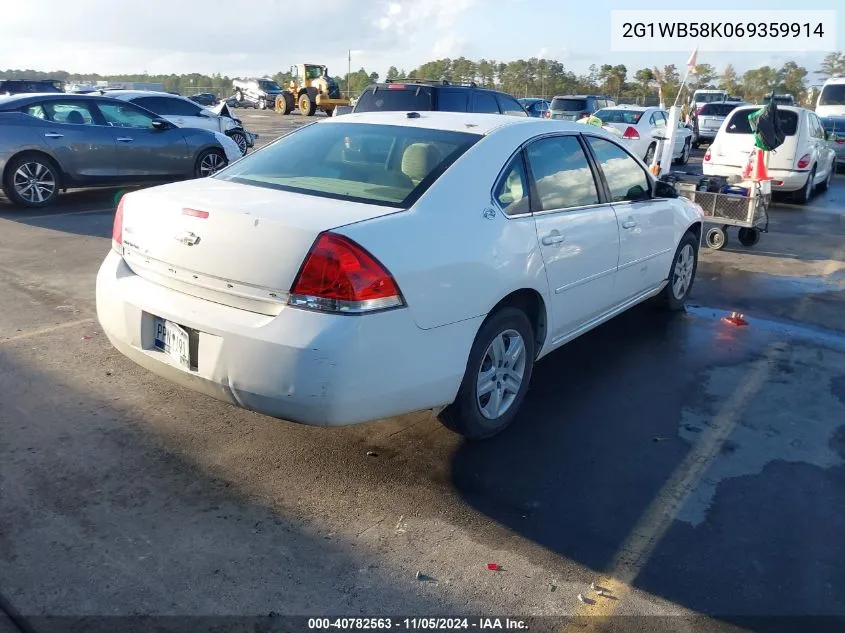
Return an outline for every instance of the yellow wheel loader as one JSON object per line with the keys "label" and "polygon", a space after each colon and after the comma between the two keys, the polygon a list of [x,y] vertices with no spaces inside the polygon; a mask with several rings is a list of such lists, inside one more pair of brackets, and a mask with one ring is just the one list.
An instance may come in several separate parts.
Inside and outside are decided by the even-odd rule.
{"label": "yellow wheel loader", "polygon": [[326,66],[317,64],[300,64],[291,68],[292,79],[284,91],[276,97],[275,104],[276,112],[286,115],[291,113],[297,106],[303,116],[313,116],[317,109],[324,111],[330,117],[337,105],[349,105],[349,99],[344,98],[336,81],[330,77]]}

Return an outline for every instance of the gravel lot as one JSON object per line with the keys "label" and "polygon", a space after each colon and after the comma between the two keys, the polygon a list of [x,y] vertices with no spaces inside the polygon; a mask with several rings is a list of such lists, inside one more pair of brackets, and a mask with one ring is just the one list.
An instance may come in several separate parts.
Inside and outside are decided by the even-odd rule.
{"label": "gravel lot", "polygon": [[[109,246],[116,190],[72,191],[50,210],[19,211],[0,198],[0,528],[0,595],[36,630],[46,630],[43,615],[258,615],[277,614],[396,615],[591,615],[614,630],[631,630],[632,616],[706,614],[705,624],[775,631],[780,616],[845,614],[845,187],[841,174],[829,191],[802,207],[776,202],[769,233],[752,249],[704,250],[689,312],[673,319],[645,308],[634,310],[568,345],[539,364],[521,416],[508,432],[486,443],[464,443],[425,412],[343,429],[307,428],[242,411],[160,380],[113,352],[94,319],[94,275]],[[266,142],[308,119],[242,110],[244,123]],[[736,329],[720,321],[732,309],[745,313],[750,326]],[[85,630],[85,620],[67,620],[65,630]],[[591,582],[607,587],[612,596],[596,596]],[[686,619],[639,621],[681,626]],[[579,592],[596,603],[583,605]]]}

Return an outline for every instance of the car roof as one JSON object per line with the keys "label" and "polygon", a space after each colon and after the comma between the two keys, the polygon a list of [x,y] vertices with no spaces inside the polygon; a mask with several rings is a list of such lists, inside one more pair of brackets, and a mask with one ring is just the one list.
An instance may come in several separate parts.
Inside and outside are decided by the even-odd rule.
{"label": "car roof", "polygon": [[[520,125],[527,126],[534,126],[539,130],[547,130],[555,132],[584,132],[585,124],[570,121],[548,120],[526,117],[520,117],[497,114],[432,111],[420,111],[418,117],[409,117],[407,111],[380,112],[353,113],[340,117],[333,117],[322,120],[317,124],[355,123],[405,126],[466,133],[481,135],[486,135],[498,129]],[[601,129],[591,125],[591,131]]]}
{"label": "car roof", "polygon": [[[796,114],[800,114],[802,112],[809,112],[808,109],[800,106],[788,105],[777,105],[778,110],[795,112]],[[739,106],[732,111],[732,113],[742,109],[760,109],[766,106],[766,104],[744,104]]]}
{"label": "car roof", "polygon": [[576,98],[580,99],[593,98],[601,98],[608,99],[613,97],[607,97],[606,95],[590,94],[563,94],[561,95],[555,95],[554,99],[555,98]]}
{"label": "car roof", "polygon": [[125,100],[138,97],[150,96],[161,97],[169,97],[174,98],[185,99],[187,98],[180,95],[175,95],[171,93],[160,91],[134,90],[129,90],[115,89],[109,90],[107,89],[102,91],[102,95],[117,98],[121,98]]}
{"label": "car roof", "polygon": [[653,106],[642,106],[631,104],[620,104],[613,106],[607,106],[606,108],[602,108],[602,110],[625,110],[637,112],[638,111],[643,112],[650,109],[660,109]]}
{"label": "car roof", "polygon": [[845,76],[841,76],[843,77],[834,77],[830,78],[825,81],[824,85],[833,85],[845,83]]}

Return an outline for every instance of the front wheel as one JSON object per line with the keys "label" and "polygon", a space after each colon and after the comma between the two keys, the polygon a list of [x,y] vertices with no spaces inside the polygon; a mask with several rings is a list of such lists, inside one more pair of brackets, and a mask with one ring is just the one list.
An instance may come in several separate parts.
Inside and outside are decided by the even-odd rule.
{"label": "front wheel", "polygon": [[832,162],[828,170],[828,174],[824,181],[818,187],[819,191],[823,192],[828,190],[832,182],[835,170],[835,162]]}
{"label": "front wheel", "polygon": [[721,250],[727,245],[728,239],[726,230],[722,227],[712,227],[706,232],[705,241],[708,247],[715,250]]}
{"label": "front wheel", "polygon": [[677,161],[677,163],[681,165],[685,165],[688,163],[691,153],[691,139],[686,139],[681,155]]}
{"label": "front wheel", "polygon": [[687,232],[682,238],[674,256],[673,263],[668,276],[668,282],[661,294],[657,296],[658,303],[669,310],[676,311],[683,310],[687,299],[693,285],[697,269],[698,255],[698,240],[693,233]]}
{"label": "front wheel", "polygon": [[263,110],[265,110],[267,106],[265,97],[260,97],[258,101],[258,109]]}
{"label": "front wheel", "polygon": [[313,116],[316,110],[316,103],[311,99],[310,95],[306,92],[304,92],[299,99],[298,105],[302,116]]}
{"label": "front wheel", "polygon": [[738,238],[742,246],[751,247],[757,244],[760,239],[760,231],[755,228],[751,228],[741,227],[738,232]]}
{"label": "front wheel", "polygon": [[229,137],[237,144],[242,156],[247,154],[248,149],[248,143],[246,137],[243,132],[236,131],[229,134]]}
{"label": "front wheel", "polygon": [[470,439],[482,439],[491,437],[501,432],[512,422],[526,394],[532,374],[535,355],[535,341],[530,321],[523,311],[513,307],[505,307],[491,315],[479,330],[470,352],[465,374],[455,401],[440,413],[439,418],[446,427]]}
{"label": "front wheel", "polygon": [[225,155],[221,150],[215,149],[206,149],[197,158],[195,165],[194,174],[195,178],[201,178],[210,176],[226,166],[227,162]]}
{"label": "front wheel", "polygon": [[816,171],[815,165],[808,176],[807,180],[802,189],[793,194],[793,200],[798,204],[804,204],[808,202],[812,196],[814,189],[814,182]]}
{"label": "front wheel", "polygon": [[656,150],[656,145],[652,143],[648,148],[646,154],[644,158],[644,162],[646,166],[650,166],[654,158]]}

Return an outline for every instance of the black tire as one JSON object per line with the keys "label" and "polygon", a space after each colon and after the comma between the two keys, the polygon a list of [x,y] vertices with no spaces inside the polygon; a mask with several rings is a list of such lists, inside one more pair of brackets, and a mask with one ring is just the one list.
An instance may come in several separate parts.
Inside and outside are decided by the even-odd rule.
{"label": "black tire", "polygon": [[656,145],[657,144],[653,143],[648,146],[646,154],[643,160],[646,166],[650,166],[654,158],[654,154],[656,150]]}
{"label": "black tire", "polygon": [[687,139],[682,150],[681,156],[675,163],[681,165],[686,165],[689,160],[691,152],[691,140]]}
{"label": "black tire", "polygon": [[822,192],[827,191],[829,188],[833,179],[835,171],[835,167],[833,163],[828,171],[829,171],[827,178],[823,182],[818,185],[818,190]]}
{"label": "black tire", "polygon": [[728,244],[728,235],[726,231],[723,227],[713,227],[708,229],[705,238],[705,242],[708,247],[714,250],[721,250]]}
{"label": "black tire", "polygon": [[793,201],[798,204],[806,204],[811,198],[815,188],[812,181],[815,179],[816,167],[814,166],[809,174],[806,182],[802,189],[793,193]]}
{"label": "black tire", "polygon": [[299,98],[298,104],[301,116],[307,116],[309,117],[314,115],[316,111],[316,103],[307,92],[303,92]]}
{"label": "black tire", "polygon": [[[223,151],[215,148],[211,148],[202,151],[198,156],[195,162],[194,173],[194,178],[200,178],[209,176],[223,168],[228,162]],[[219,165],[215,169],[212,165]]]}
{"label": "black tire", "polygon": [[257,104],[258,109],[263,110],[267,108],[266,98],[264,97],[259,97]]}
{"label": "black tire", "polygon": [[750,247],[754,246],[759,242],[761,234],[759,229],[742,227],[738,231],[738,239],[743,246]]}
{"label": "black tire", "polygon": [[292,93],[286,91],[277,97],[277,111],[283,115],[289,115],[294,110],[296,105],[294,97]]}
{"label": "black tire", "polygon": [[248,144],[247,139],[244,133],[240,131],[234,131],[227,135],[238,145],[242,156],[247,154],[248,149]]}
{"label": "black tire", "polygon": [[334,107],[328,107],[323,109],[327,117],[333,117]]}
{"label": "black tire", "polygon": [[673,257],[672,264],[669,272],[667,285],[656,298],[655,303],[661,307],[673,311],[680,311],[684,310],[686,300],[693,286],[697,269],[699,249],[699,239],[691,232],[687,232],[682,238]]}
{"label": "black tire", "polygon": [[[469,439],[485,439],[500,433],[512,422],[527,392],[533,371],[535,352],[535,342],[533,328],[526,314],[518,308],[504,307],[489,316],[481,327],[471,348],[464,377],[455,401],[440,413],[439,419],[449,429]],[[516,360],[518,366],[522,362],[522,380],[515,394],[505,390],[510,378],[507,366],[492,366],[493,353],[493,343],[497,338],[506,337],[509,331],[518,334],[523,344],[523,350]],[[510,393],[512,398],[504,411],[498,417],[490,418],[482,412],[482,405],[496,408],[492,397],[497,392],[500,402],[503,394]],[[485,400],[485,394],[477,396],[478,376],[486,365],[493,373],[489,381],[493,389]],[[510,337],[511,345],[515,344],[516,338]],[[512,348],[504,347],[504,352]]]}
{"label": "black tire", "polygon": [[13,203],[29,208],[41,208],[52,204],[58,196],[62,185],[61,180],[61,171],[52,159],[45,155],[37,152],[29,152],[14,157],[7,165],[4,178],[2,183],[5,194]]}

